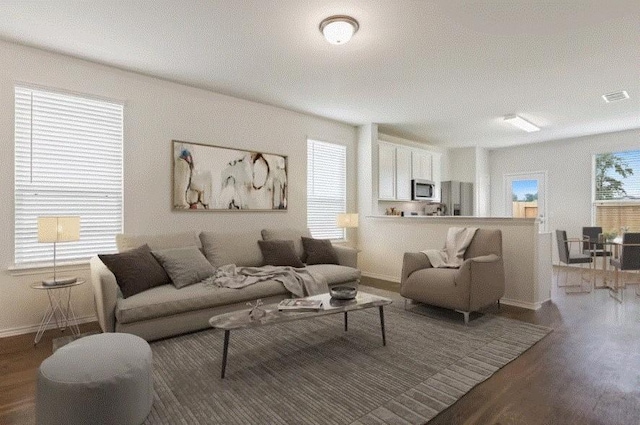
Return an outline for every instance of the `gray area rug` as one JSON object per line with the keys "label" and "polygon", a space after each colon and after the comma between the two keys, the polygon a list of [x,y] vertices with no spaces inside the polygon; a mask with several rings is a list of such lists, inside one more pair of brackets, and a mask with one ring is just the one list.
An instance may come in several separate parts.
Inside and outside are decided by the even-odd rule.
{"label": "gray area rug", "polygon": [[387,347],[382,346],[378,308],[350,312],[348,333],[343,331],[343,316],[339,314],[231,332],[228,362],[225,380],[220,379],[223,331],[212,329],[151,343],[154,359],[154,404],[146,424],[424,424],[544,337],[552,329],[490,315],[478,316],[465,327],[461,315],[441,314],[425,307],[415,305],[410,312],[403,309],[403,302],[398,294],[372,288],[360,287],[365,291],[394,298],[394,304],[385,307]]}

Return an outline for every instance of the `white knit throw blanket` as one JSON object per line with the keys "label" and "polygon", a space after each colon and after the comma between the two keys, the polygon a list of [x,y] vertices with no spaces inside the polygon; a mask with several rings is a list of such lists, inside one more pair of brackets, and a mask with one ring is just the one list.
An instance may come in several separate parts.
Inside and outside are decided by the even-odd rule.
{"label": "white knit throw blanket", "polygon": [[297,297],[301,297],[329,292],[326,280],[322,275],[310,273],[307,268],[296,268],[285,266],[239,267],[234,264],[229,264],[217,268],[215,274],[203,281],[203,285],[211,285],[222,287],[239,289],[262,281],[273,280],[282,283],[288,291]]}
{"label": "white knit throw blanket", "polygon": [[474,236],[477,228],[467,228],[453,227],[448,229],[444,250],[436,250],[434,249],[422,251],[429,259],[432,266],[436,268],[459,268],[464,261],[464,255]]}

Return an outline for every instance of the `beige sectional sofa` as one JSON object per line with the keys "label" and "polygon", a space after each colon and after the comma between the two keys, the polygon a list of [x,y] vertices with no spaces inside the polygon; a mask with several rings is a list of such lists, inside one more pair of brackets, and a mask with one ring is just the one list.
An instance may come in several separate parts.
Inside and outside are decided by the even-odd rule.
{"label": "beige sectional sofa", "polygon": [[[135,334],[147,340],[153,340],[208,328],[208,321],[211,316],[239,309],[247,308],[246,303],[260,298],[265,304],[279,301],[292,296],[281,283],[270,280],[259,282],[241,289],[222,288],[198,283],[178,289],[172,284],[157,286],[131,296],[124,298],[117,284],[115,276],[97,256],[90,260],[91,274],[98,320],[103,332],[125,332]],[[210,232],[193,232],[143,236],[119,235],[116,239],[119,253],[147,244],[153,250],[159,250],[198,246],[203,252],[215,268],[229,263],[238,266],[261,266],[264,260],[257,240],[264,239],[293,240],[296,254],[303,258],[302,236],[310,237],[309,232],[286,229],[277,229],[238,233]],[[316,264],[306,266],[310,272],[322,275],[330,286],[341,284],[359,284],[360,272],[357,267],[357,249],[341,246],[334,246],[339,264]]]}

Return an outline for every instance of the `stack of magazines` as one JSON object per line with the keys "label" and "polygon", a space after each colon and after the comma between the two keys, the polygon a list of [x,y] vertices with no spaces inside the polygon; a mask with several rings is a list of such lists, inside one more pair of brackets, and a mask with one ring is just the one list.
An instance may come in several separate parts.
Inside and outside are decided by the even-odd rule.
{"label": "stack of magazines", "polygon": [[294,298],[292,299],[286,299],[281,301],[278,305],[278,310],[283,311],[316,311],[322,309],[322,300],[309,299],[301,298]]}

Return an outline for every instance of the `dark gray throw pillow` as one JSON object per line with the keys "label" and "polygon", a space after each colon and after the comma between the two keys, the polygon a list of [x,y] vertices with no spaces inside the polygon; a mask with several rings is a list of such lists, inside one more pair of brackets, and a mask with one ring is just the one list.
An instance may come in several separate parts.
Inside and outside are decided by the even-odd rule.
{"label": "dark gray throw pillow", "polygon": [[116,277],[116,281],[125,299],[126,298],[156,286],[171,283],[170,278],[160,264],[152,254],[149,246],[146,244],[137,248],[117,254],[102,254],[98,255],[99,258]]}
{"label": "dark gray throw pillow", "polygon": [[334,248],[330,240],[326,239],[317,239],[302,237],[302,242],[306,255],[306,265],[323,264],[339,264],[338,258]]}
{"label": "dark gray throw pillow", "polygon": [[289,266],[297,268],[302,268],[304,265],[298,256],[295,251],[293,240],[267,240],[269,241],[257,240],[262,253],[265,265],[282,266]]}
{"label": "dark gray throw pillow", "polygon": [[153,251],[153,254],[160,263],[171,279],[172,283],[179,289],[186,286],[199,282],[211,276],[215,273],[216,268],[207,260],[197,246],[192,247],[178,248]]}

